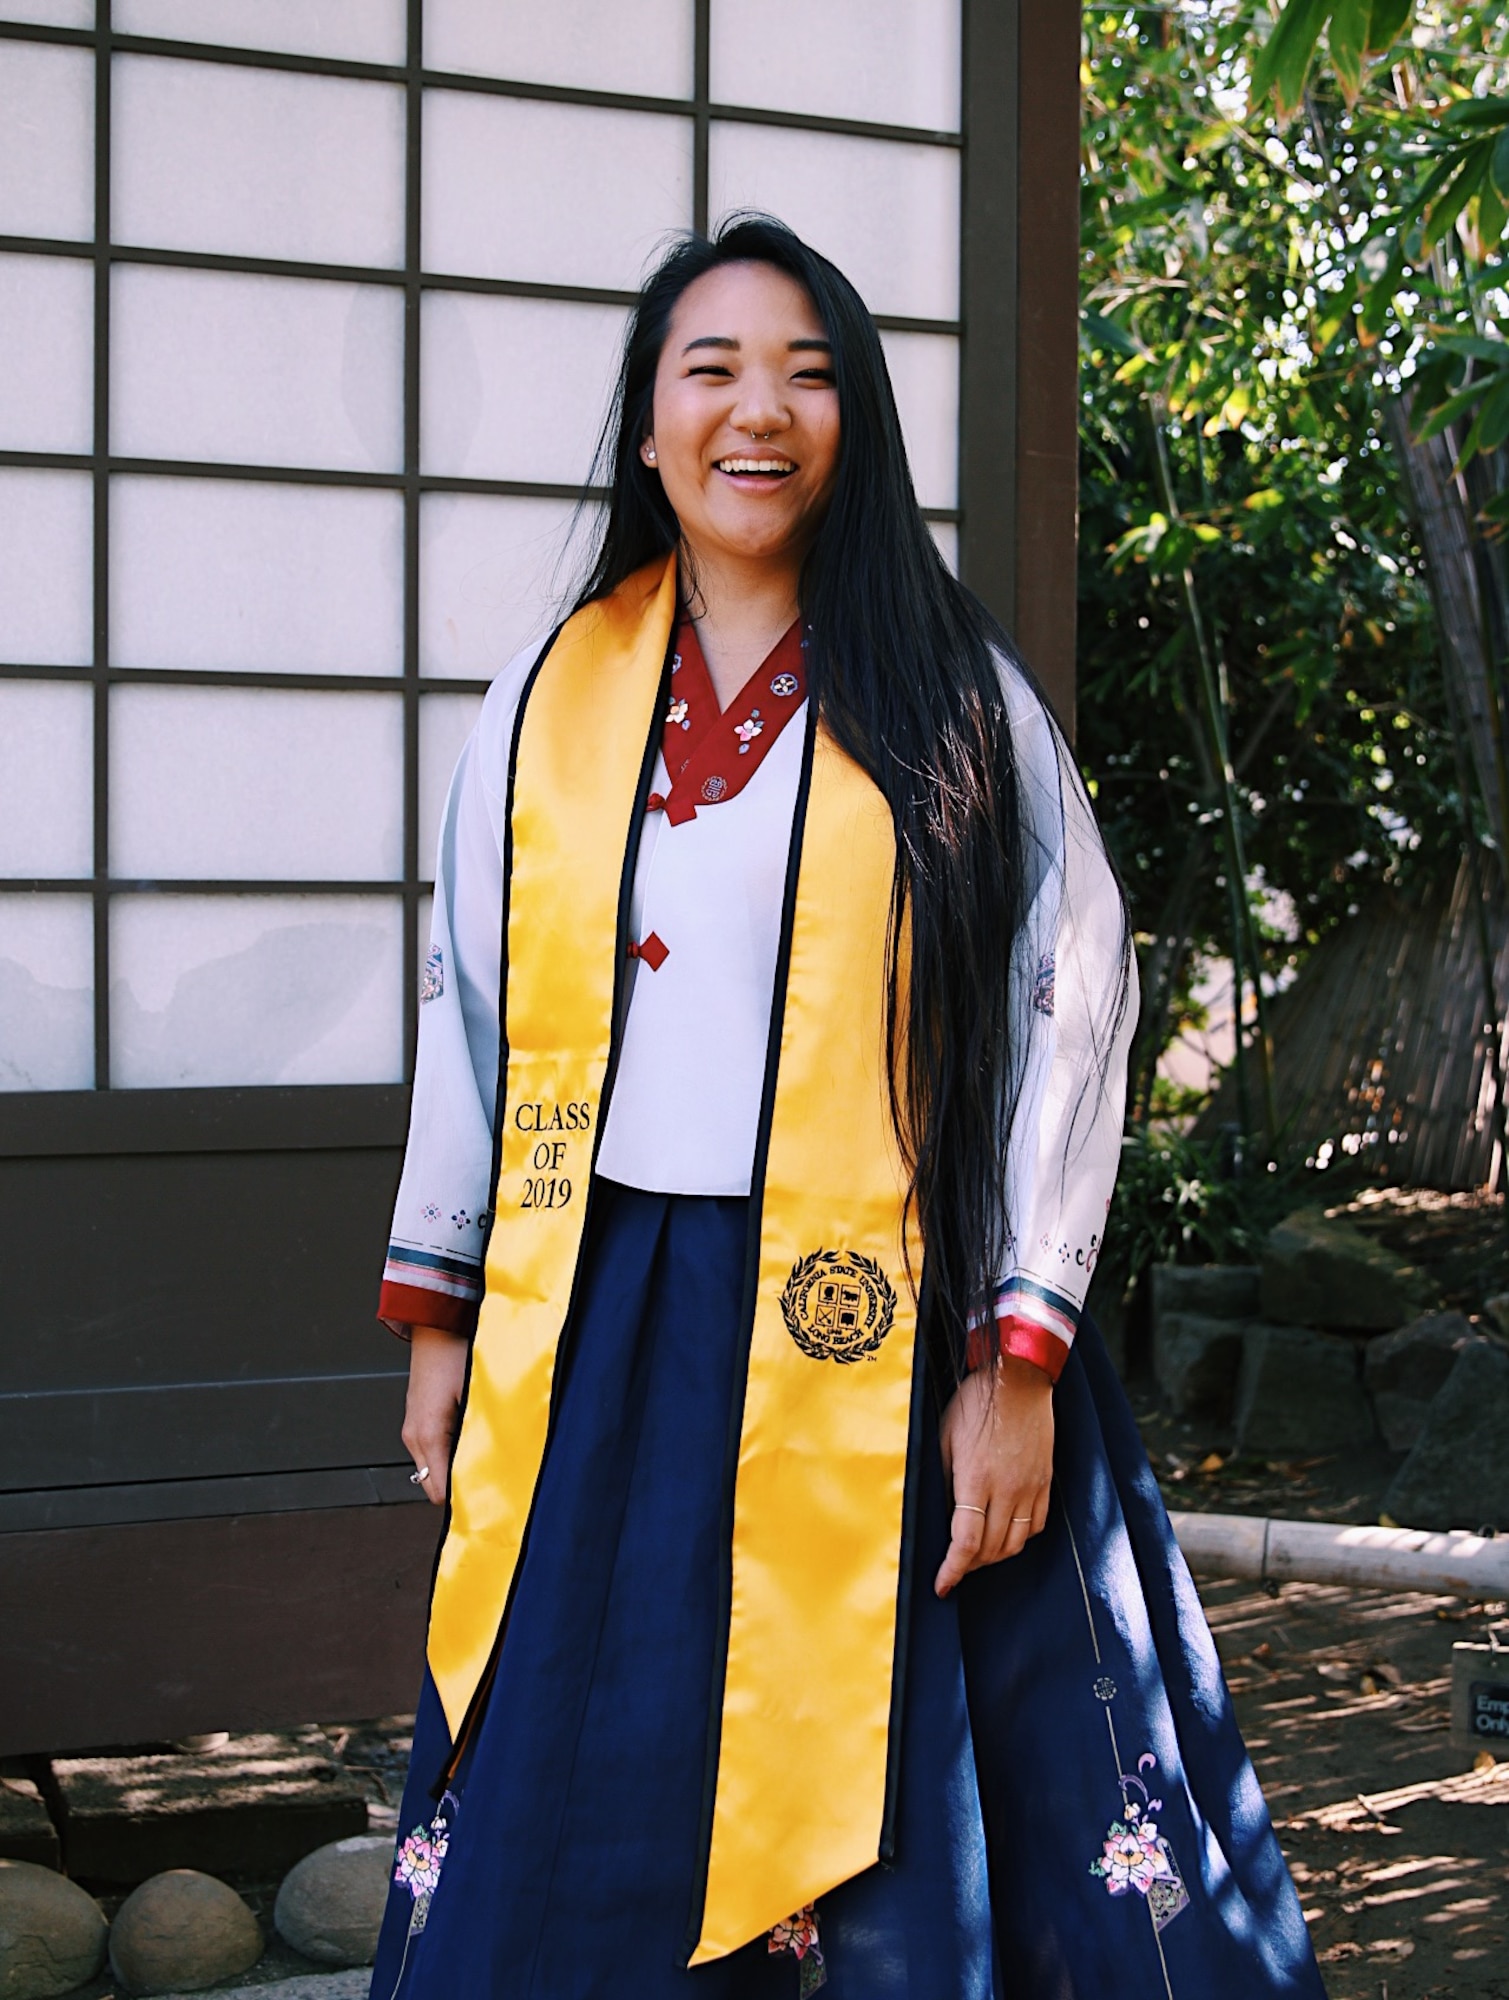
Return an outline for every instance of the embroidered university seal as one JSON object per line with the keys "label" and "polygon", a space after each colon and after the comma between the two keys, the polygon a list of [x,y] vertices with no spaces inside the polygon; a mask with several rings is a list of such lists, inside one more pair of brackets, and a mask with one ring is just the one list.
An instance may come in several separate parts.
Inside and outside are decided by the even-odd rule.
{"label": "embroidered university seal", "polygon": [[796,1346],[812,1359],[850,1363],[874,1354],[891,1330],[897,1295],[878,1262],[855,1252],[818,1250],[794,1264],[781,1298],[782,1317]]}

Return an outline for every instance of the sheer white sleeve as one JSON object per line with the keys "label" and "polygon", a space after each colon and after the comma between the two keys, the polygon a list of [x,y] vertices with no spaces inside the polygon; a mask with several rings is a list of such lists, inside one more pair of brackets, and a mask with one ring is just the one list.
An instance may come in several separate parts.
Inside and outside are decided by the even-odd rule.
{"label": "sheer white sleeve", "polygon": [[462,751],[444,808],[437,858],[433,916],[423,975],[410,1125],[383,1278],[379,1316],[397,1332],[419,1323],[470,1333],[482,1292],[482,1257],[490,1195],[499,1046],[504,831],[508,761],[519,694],[540,647],[536,644],[513,660],[490,688],[479,722]]}
{"label": "sheer white sleeve", "polygon": [[1119,1160],[1124,1121],[1128,1050],[1136,1021],[1136,986],[1121,898],[1073,757],[1027,682],[1010,668],[1003,670],[1016,755],[1030,823],[1034,887],[1028,917],[1011,964],[1016,1097],[1007,1142],[1007,1260],[997,1288],[1002,1348],[1034,1360],[1055,1378],[1067,1358],[1102,1241]]}

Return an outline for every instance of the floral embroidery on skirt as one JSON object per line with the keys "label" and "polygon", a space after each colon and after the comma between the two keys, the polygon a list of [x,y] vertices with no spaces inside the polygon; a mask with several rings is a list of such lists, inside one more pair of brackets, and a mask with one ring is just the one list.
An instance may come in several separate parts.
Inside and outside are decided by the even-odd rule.
{"label": "floral embroidery on skirt", "polygon": [[797,1959],[799,1966],[799,2000],[817,1992],[826,1984],[826,1968],[820,1944],[815,1906],[809,1904],[786,1920],[773,1926],[768,1935],[768,1952],[772,1955],[788,1951]]}
{"label": "floral embroidery on skirt", "polygon": [[408,1889],[413,1901],[408,1934],[411,1938],[424,1930],[449,1845],[450,1823],[448,1808],[453,1813],[458,1801],[447,1791],[428,1827],[421,1823],[398,1846],[393,1880],[397,1885]]}
{"label": "floral embroidery on skirt", "polygon": [[[1145,1898],[1156,1930],[1160,1931],[1188,1905],[1189,1898],[1171,1850],[1154,1816],[1162,1810],[1162,1800],[1152,1798],[1140,1775],[1121,1774],[1123,1802],[1121,1817],[1111,1823],[1099,1857],[1091,1864],[1090,1873],[1105,1882],[1109,1894],[1116,1898],[1133,1892]],[[1156,1757],[1146,1752],[1138,1759],[1138,1773],[1156,1766]],[[1141,1801],[1131,1796],[1134,1790],[1141,1793]]]}

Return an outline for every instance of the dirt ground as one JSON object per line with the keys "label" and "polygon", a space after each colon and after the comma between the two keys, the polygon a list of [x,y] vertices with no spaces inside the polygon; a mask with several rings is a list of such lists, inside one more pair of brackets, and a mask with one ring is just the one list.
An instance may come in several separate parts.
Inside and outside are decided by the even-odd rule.
{"label": "dirt ground", "polygon": [[[1490,1628],[1509,1644],[1509,1605],[1288,1584],[1275,1593],[1249,1584],[1217,1582],[1200,1588],[1240,1720],[1301,1896],[1331,2000],[1509,2000],[1509,1761],[1481,1770],[1449,1737],[1451,1647],[1456,1640],[1485,1640]],[[1235,1458],[1226,1433],[1169,1417],[1146,1382],[1135,1382],[1131,1394],[1169,1508],[1374,1523],[1396,1460],[1383,1450],[1279,1465]]]}

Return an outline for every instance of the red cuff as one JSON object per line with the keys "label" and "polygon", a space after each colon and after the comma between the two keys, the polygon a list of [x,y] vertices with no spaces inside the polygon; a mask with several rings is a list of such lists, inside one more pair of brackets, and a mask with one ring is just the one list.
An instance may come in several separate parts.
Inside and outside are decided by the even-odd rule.
{"label": "red cuff", "polygon": [[428,1289],[384,1281],[381,1288],[377,1317],[395,1331],[422,1325],[470,1337],[474,1334],[479,1308],[478,1301],[464,1299]]}
{"label": "red cuff", "polygon": [[984,1326],[971,1327],[967,1338],[966,1359],[968,1371],[973,1372],[989,1363],[997,1352],[1028,1361],[1043,1370],[1051,1382],[1057,1382],[1070,1351],[1067,1343],[1036,1321],[1019,1314],[1006,1313],[997,1320],[997,1340],[993,1341]]}

